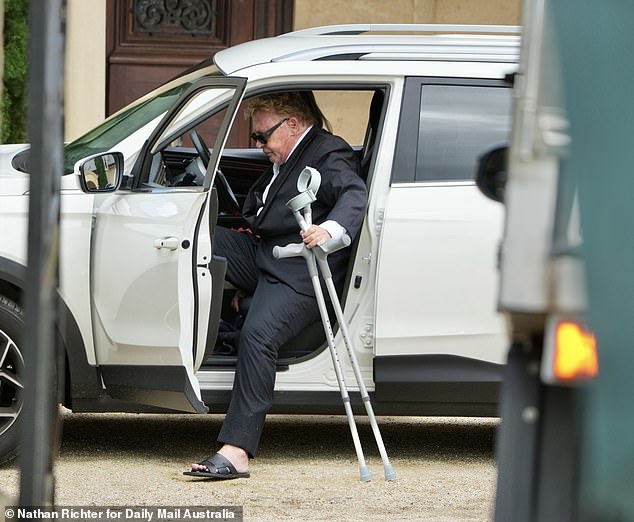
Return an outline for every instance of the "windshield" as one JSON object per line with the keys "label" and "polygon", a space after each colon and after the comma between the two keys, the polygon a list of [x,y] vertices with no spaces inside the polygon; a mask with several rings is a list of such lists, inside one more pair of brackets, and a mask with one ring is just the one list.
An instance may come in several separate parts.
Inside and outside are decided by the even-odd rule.
{"label": "windshield", "polygon": [[80,159],[88,156],[109,150],[139,129],[158,116],[166,112],[189,86],[188,82],[171,89],[151,99],[130,107],[117,114],[83,136],[72,142],[65,147],[64,160],[64,174],[72,173],[74,165]]}

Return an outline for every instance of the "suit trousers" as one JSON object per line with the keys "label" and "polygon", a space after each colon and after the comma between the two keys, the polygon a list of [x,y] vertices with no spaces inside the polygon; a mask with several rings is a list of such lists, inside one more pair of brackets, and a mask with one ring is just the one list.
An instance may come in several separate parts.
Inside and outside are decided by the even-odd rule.
{"label": "suit trousers", "polygon": [[226,280],[253,297],[239,337],[237,363],[230,405],[218,437],[218,442],[231,444],[245,449],[252,458],[256,455],[266,415],[273,403],[273,394],[276,375],[276,363],[279,349],[284,343],[293,338],[309,325],[320,318],[316,297],[301,294],[285,284],[259,273],[255,263],[256,252],[258,247],[257,240],[250,234],[217,227],[214,239],[214,254],[227,258]]}

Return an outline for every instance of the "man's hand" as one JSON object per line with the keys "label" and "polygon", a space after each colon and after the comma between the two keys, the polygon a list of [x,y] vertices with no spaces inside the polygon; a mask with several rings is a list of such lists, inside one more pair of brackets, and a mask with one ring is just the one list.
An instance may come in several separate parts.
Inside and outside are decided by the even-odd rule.
{"label": "man's hand", "polygon": [[246,295],[243,291],[239,290],[237,290],[232,299],[230,305],[232,309],[236,312],[240,312],[240,303],[241,299],[245,297]]}
{"label": "man's hand", "polygon": [[325,229],[316,225],[311,225],[307,232],[301,232],[304,244],[311,249],[316,246],[320,246],[322,245],[331,238],[330,233]]}

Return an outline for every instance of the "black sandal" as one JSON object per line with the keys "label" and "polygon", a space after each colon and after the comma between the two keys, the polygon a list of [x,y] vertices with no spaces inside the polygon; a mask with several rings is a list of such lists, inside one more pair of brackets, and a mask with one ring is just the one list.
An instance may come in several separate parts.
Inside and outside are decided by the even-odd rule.
{"label": "black sandal", "polygon": [[197,471],[193,470],[182,472],[185,475],[216,480],[225,480],[241,478],[250,478],[250,472],[239,473],[230,461],[221,454],[217,453],[198,463],[201,465],[206,467],[208,471]]}

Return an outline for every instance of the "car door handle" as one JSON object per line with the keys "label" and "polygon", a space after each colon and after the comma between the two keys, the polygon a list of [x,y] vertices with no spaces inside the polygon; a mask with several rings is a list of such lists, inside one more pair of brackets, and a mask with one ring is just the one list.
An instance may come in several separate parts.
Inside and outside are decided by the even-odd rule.
{"label": "car door handle", "polygon": [[158,249],[167,249],[172,251],[177,249],[179,245],[179,238],[173,237],[168,237],[166,238],[158,238],[154,240],[153,246]]}

